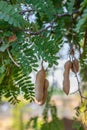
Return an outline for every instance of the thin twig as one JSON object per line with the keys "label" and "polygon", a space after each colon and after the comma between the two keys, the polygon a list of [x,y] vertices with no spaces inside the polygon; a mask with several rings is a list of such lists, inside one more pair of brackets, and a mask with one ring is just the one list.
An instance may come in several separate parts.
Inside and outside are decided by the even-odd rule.
{"label": "thin twig", "polygon": [[[76,67],[73,63],[74,70],[75,72],[74,73],[77,80],[78,86],[78,90],[81,100],[81,104],[83,101],[83,99],[87,100],[87,97],[84,97],[82,94],[80,87],[80,82],[78,78],[78,76],[76,72]],[[74,58],[75,59],[76,59],[74,55],[72,57],[72,63]]]}
{"label": "thin twig", "polygon": [[46,27],[36,32],[32,32],[28,29],[23,30],[25,31],[30,35],[38,35],[47,30],[50,28],[54,27],[53,24],[55,21],[55,19],[50,23],[51,24]]}
{"label": "thin twig", "polygon": [[41,68],[43,69],[44,68],[43,65],[43,59],[41,63]]}
{"label": "thin twig", "polygon": [[56,17],[59,18],[67,16],[72,16],[74,14],[80,14],[80,11],[78,10],[76,10],[71,13],[71,14],[67,12],[62,14],[56,14]]}
{"label": "thin twig", "polygon": [[[83,101],[82,96],[83,98],[82,93],[80,87],[80,82],[77,75],[76,71],[76,67],[73,63],[73,67],[75,72],[74,71],[75,75],[75,76],[77,80],[78,86],[78,90],[81,100],[81,104]],[[74,58],[75,59],[76,59],[73,53],[72,58],[72,63]]]}
{"label": "thin twig", "polygon": [[[74,14],[78,14],[82,13],[78,10],[74,10],[71,14],[67,12],[62,14],[56,14],[54,15],[58,18],[68,16],[72,16]],[[30,12],[28,13],[35,11],[34,9],[25,9],[27,10],[23,10],[19,13],[22,15],[26,13],[26,12]]]}
{"label": "thin twig", "polygon": [[34,12],[36,10],[32,9],[26,9],[28,10],[23,10],[19,13],[22,15],[26,13]]}
{"label": "thin twig", "polygon": [[[59,18],[67,16],[72,16],[74,14],[79,14],[80,16],[80,11],[78,10],[76,10],[71,13],[71,14],[67,12],[68,13],[59,14],[55,14],[56,18],[55,16],[55,19],[50,23],[51,24],[46,27],[42,29],[37,31],[38,32],[32,32],[28,29],[23,30],[25,31],[30,35],[39,35],[45,31],[52,27],[54,27],[53,24],[54,22],[55,24],[55,21]],[[33,11],[35,10],[26,10],[22,12],[20,13],[23,13]]]}
{"label": "thin twig", "polygon": [[28,29],[24,30],[27,31],[29,35],[38,35],[52,27],[52,25],[51,25],[47,26],[47,27],[36,32],[29,32],[29,30]]}
{"label": "thin twig", "polygon": [[7,52],[9,56],[9,57],[14,64],[18,67],[19,67],[21,66],[17,63],[16,62],[11,55],[8,48],[7,47]]}
{"label": "thin twig", "polygon": [[75,75],[75,76],[77,80],[78,86],[78,91],[81,98],[81,104],[83,102],[82,97],[83,97],[82,94],[80,87],[80,83],[76,72]]}
{"label": "thin twig", "polygon": [[87,97],[85,97],[83,96],[80,88],[80,84],[77,74],[75,74],[78,84],[78,91],[80,95],[81,99],[81,102],[83,102],[82,99],[86,99],[87,101]]}

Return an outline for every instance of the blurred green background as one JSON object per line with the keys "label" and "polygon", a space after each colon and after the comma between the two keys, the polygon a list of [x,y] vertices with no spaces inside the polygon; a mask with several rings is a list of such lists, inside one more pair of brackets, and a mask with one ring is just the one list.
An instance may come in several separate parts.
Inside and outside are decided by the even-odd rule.
{"label": "blurred green background", "polygon": [[[12,105],[5,101],[0,103],[0,130],[79,130],[78,127],[80,125],[78,125],[73,124],[76,122],[74,119],[76,112],[74,108],[79,105],[79,99],[78,95],[70,95],[67,97],[61,90],[55,89],[53,91],[51,87],[49,90],[48,99],[47,97],[47,102],[42,106],[37,105],[35,102],[29,103],[29,102],[24,100],[23,97],[20,96],[19,98],[21,98],[22,102],[18,103],[20,104]],[[75,128],[73,127],[75,126]]]}

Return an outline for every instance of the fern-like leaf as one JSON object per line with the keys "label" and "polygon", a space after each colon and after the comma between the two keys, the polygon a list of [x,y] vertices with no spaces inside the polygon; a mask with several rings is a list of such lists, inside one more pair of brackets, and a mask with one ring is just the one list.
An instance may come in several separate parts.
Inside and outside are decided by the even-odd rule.
{"label": "fern-like leaf", "polygon": [[1,20],[5,21],[11,25],[15,26],[13,27],[24,28],[25,27],[27,23],[23,18],[23,17],[19,15],[18,6],[15,6],[11,5],[4,1],[0,1],[0,20]]}

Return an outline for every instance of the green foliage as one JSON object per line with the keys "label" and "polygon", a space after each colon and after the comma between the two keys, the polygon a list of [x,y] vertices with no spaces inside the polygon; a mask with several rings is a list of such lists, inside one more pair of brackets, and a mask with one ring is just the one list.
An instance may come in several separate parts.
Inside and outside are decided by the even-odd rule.
{"label": "green foliage", "polygon": [[9,46],[9,44],[2,44],[2,46],[0,48],[0,52],[4,52]]}
{"label": "green foliage", "polygon": [[34,90],[33,92],[34,88],[33,86],[35,85],[31,82],[31,77],[28,75],[23,74],[23,72],[21,71],[19,71],[18,74],[13,77],[12,78],[16,88],[17,86],[19,89],[20,94],[21,92],[25,92],[23,94],[25,99],[28,100],[30,100],[30,102],[34,100],[33,98],[34,96]]}
{"label": "green foliage", "polygon": [[75,122],[73,126],[74,129],[77,130],[84,130],[81,124],[81,122]]}
{"label": "green foliage", "polygon": [[0,20],[2,20],[10,24],[11,25],[15,26],[13,27],[24,28],[27,23],[23,18],[24,17],[20,16],[18,11],[20,7],[16,5],[15,6],[13,5],[8,4],[7,2],[1,1],[0,2]]}
{"label": "green foliage", "polygon": [[85,0],[83,1],[82,1],[80,9],[81,11],[84,10],[84,7],[85,9],[87,5],[87,1]]}
{"label": "green foliage", "polygon": [[[47,115],[48,113],[49,108],[50,109],[51,113],[52,121],[49,122],[47,121],[48,119],[45,120],[41,127],[41,130],[50,130],[48,129],[53,130],[54,129],[55,130],[59,129],[57,130],[63,130],[64,129],[63,124],[63,123],[59,118],[58,120],[57,113],[57,109],[55,105],[51,105],[53,106],[48,107],[48,109],[46,109],[47,111]],[[48,117],[47,116],[47,118],[48,118]]]}
{"label": "green foliage", "polygon": [[[50,37],[44,37],[42,38],[38,36],[37,36],[32,39],[34,43],[33,48],[34,46],[34,49],[37,54],[39,58],[39,59],[43,59],[44,61],[49,63],[49,66],[53,66],[51,65],[56,64],[57,65],[58,64],[57,61],[58,57],[54,55],[58,52],[59,47],[58,49],[58,43],[57,45],[56,40],[54,44],[53,45],[53,40],[55,39],[50,39]],[[49,45],[49,49],[48,47]]]}
{"label": "green foliage", "polygon": [[74,6],[75,0],[69,0],[71,1],[67,2],[68,10],[71,15],[74,9]]}
{"label": "green foliage", "polygon": [[9,67],[7,72],[5,72],[6,69],[3,65],[0,69],[0,96],[1,98],[3,94],[8,100],[10,102],[13,104],[18,103],[19,101],[18,97],[21,93],[23,94],[25,99],[31,101],[35,100],[33,99],[34,95],[34,89],[33,85],[34,86],[31,81],[31,77],[28,75],[23,74],[22,70],[14,69],[13,70],[14,66],[10,66],[10,69]]}
{"label": "green foliage", "polygon": [[[82,126],[83,126],[87,127],[87,100],[85,100],[77,107],[76,108],[76,120],[78,120],[79,118],[80,123],[79,125],[79,122],[75,122],[74,127],[77,127],[77,130],[78,130],[82,129],[83,130],[82,128]],[[83,94],[86,95],[87,95],[87,93]]]}
{"label": "green foliage", "polygon": [[[42,117],[42,119],[38,119],[40,118],[37,116],[30,119],[27,123],[25,127],[26,127],[26,130],[29,130],[27,129],[32,128],[34,130],[64,130],[64,126],[63,121],[58,118],[57,113],[57,106],[54,104],[56,103],[50,104],[50,100],[53,94],[54,90],[54,89],[51,88],[49,92],[49,96],[48,94],[47,100],[45,106],[43,110]],[[49,111],[50,113],[51,121],[49,121]]]}
{"label": "green foliage", "polygon": [[26,41],[25,44],[22,40],[21,38],[18,42],[13,43],[12,48],[12,50],[11,50],[14,57],[16,57],[16,58],[21,65],[21,69],[22,68],[24,73],[28,73],[28,74],[32,72],[33,69],[34,71],[36,67],[38,67],[36,54],[35,53],[33,46],[33,43],[31,46],[31,42]]}
{"label": "green foliage", "polygon": [[76,31],[80,33],[84,32],[87,27],[87,23],[86,25],[87,21],[87,14],[86,16],[87,10],[87,1],[85,0],[80,4],[80,8],[79,9],[81,12],[82,13],[80,17],[79,16],[77,20],[78,20],[76,27]]}
{"label": "green foliage", "polygon": [[87,8],[85,8],[81,17],[81,18],[76,26],[76,31],[78,32],[82,31],[81,32],[85,30],[87,27]]}
{"label": "green foliage", "polygon": [[36,130],[40,129],[38,127],[38,117],[33,117],[35,118],[32,118],[27,122],[25,130],[26,129],[27,130],[31,127],[35,130]]}
{"label": "green foliage", "polygon": [[[55,65],[58,65],[58,61],[59,57],[58,53],[65,42],[64,37],[69,43],[70,44],[72,40],[74,45],[76,46],[77,50],[83,49],[83,53],[80,60],[81,62],[82,70],[87,69],[87,65],[85,61],[87,57],[87,46],[84,42],[83,38],[86,30],[87,30],[87,14],[86,16],[87,10],[87,1],[85,0],[84,1],[80,0],[81,1],[75,0],[67,0],[65,1],[57,0],[11,0],[7,1],[5,0],[1,0],[0,3],[0,98],[4,97],[3,96],[7,97],[10,102],[13,103],[19,102],[18,97],[21,93],[22,93],[25,99],[30,100],[28,99],[33,100],[34,94],[34,86],[32,82],[30,77],[32,72],[37,71],[37,69],[42,60],[48,64],[48,67],[51,67]],[[83,40],[83,46],[85,47],[81,47],[80,44],[81,40]],[[32,17],[36,19],[32,22],[30,19],[30,17]],[[14,40],[13,36],[17,37]],[[73,39],[72,38],[72,34],[73,35]],[[73,14],[73,16],[70,15]]]}
{"label": "green foliage", "polygon": [[[39,0],[39,3],[38,0],[34,0],[30,1],[32,0],[27,0],[26,1],[28,4],[32,4],[37,12],[38,12],[41,18],[41,20],[44,20],[45,21],[46,18],[48,21],[53,19],[55,14],[56,14],[56,13],[55,9],[51,0]],[[44,18],[45,16],[45,19]]]}

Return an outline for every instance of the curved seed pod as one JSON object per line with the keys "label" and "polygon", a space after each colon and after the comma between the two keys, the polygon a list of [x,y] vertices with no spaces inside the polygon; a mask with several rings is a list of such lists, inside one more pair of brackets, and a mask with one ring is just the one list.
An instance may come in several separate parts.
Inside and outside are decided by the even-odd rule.
{"label": "curved seed pod", "polygon": [[45,103],[47,96],[47,91],[49,84],[49,82],[46,78],[45,80],[44,91],[43,95],[44,93],[42,101],[38,102],[36,99],[35,102],[39,105],[43,105]]}
{"label": "curved seed pod", "polygon": [[70,89],[70,81],[68,75],[69,74],[65,74],[65,76],[63,82],[63,90],[68,96]]}
{"label": "curved seed pod", "polygon": [[43,97],[43,95],[44,91],[43,93],[44,89],[45,77],[46,76],[44,68],[43,68],[37,73],[36,77],[35,86],[35,97],[38,102],[42,101]]}
{"label": "curved seed pod", "polygon": [[74,61],[73,59],[71,70],[75,73],[77,73],[79,70],[79,62],[76,58]]}
{"label": "curved seed pod", "polygon": [[70,69],[72,67],[72,63],[69,59],[65,64],[64,66],[65,70]]}
{"label": "curved seed pod", "polygon": [[49,82],[46,78],[45,80],[45,84],[44,89],[44,94],[43,99],[40,105],[43,105],[45,102],[47,98],[47,92],[49,84]]}
{"label": "curved seed pod", "polygon": [[63,87],[63,91],[68,95],[70,90],[70,86],[69,73],[72,66],[72,62],[70,60],[66,62],[64,66],[65,69],[64,74]]}

